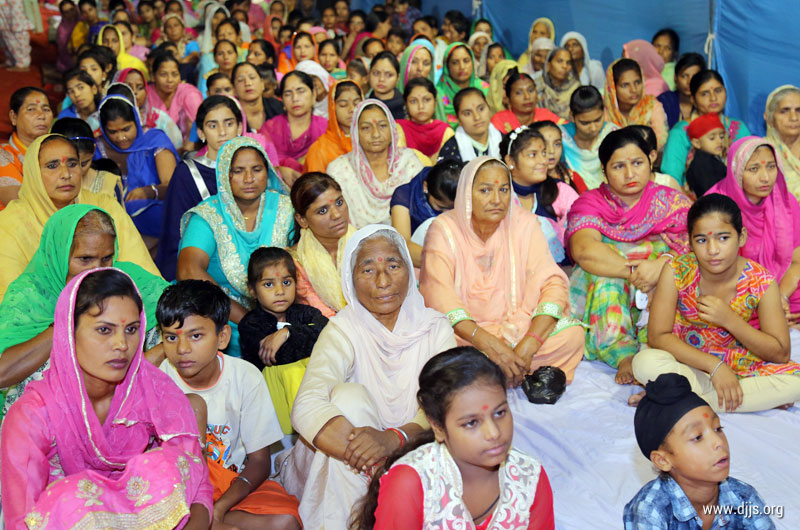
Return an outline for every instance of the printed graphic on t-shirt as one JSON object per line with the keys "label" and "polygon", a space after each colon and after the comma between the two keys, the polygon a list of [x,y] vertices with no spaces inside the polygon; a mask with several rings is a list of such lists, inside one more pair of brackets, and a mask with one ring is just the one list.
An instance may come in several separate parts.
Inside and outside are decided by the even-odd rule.
{"label": "printed graphic on t-shirt", "polygon": [[[218,463],[224,467],[231,453],[231,440],[227,435],[231,430],[230,425],[223,425],[207,424],[206,450],[209,460]],[[228,468],[235,472],[239,471],[236,465],[231,464]]]}

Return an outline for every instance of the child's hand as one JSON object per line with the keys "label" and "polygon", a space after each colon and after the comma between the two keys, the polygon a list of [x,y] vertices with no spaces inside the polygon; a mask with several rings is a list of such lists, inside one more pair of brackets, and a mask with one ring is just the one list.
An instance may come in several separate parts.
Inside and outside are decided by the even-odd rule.
{"label": "child's hand", "polygon": [[269,335],[261,340],[259,347],[259,357],[266,366],[271,366],[275,365],[277,352],[281,348],[288,338],[289,334],[289,328],[285,327],[278,331]]}
{"label": "child's hand", "polygon": [[703,295],[698,298],[697,306],[698,316],[703,320],[722,328],[729,329],[730,317],[736,317],[731,308],[720,299],[711,295]]}
{"label": "child's hand", "polygon": [[733,412],[742,404],[743,394],[738,378],[731,368],[726,364],[722,364],[717,369],[711,381],[718,396],[718,405],[721,410],[724,404],[724,410],[728,412]]}

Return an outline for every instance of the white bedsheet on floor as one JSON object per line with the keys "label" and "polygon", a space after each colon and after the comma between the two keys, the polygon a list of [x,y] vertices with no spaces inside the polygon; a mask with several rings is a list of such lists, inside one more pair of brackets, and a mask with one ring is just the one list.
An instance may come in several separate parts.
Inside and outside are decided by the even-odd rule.
{"label": "white bedsheet on floor", "polygon": [[[552,483],[557,530],[613,529],[622,527],[622,514],[624,506],[642,486],[656,476],[653,466],[642,455],[636,443],[633,428],[634,409],[626,405],[627,398],[641,387],[615,385],[613,378],[615,370],[602,363],[584,361],[579,365],[574,381],[556,405],[532,405],[520,389],[509,393],[515,424],[514,445],[541,460]],[[747,414],[722,414],[722,421],[731,449],[731,475],[754,486],[768,505],[783,505],[783,519],[772,518],[778,529],[793,530],[800,528],[800,406],[795,406],[787,411],[776,410]],[[793,333],[793,359],[800,360],[800,333]]]}

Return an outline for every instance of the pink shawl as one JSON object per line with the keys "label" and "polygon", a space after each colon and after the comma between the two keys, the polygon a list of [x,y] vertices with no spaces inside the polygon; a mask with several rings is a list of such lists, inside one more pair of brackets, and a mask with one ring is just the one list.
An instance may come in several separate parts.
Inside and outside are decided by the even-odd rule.
{"label": "pink shawl", "polygon": [[462,170],[455,199],[454,209],[439,215],[430,226],[425,242],[420,280],[420,289],[428,306],[447,314],[453,324],[465,317],[457,315],[464,310],[482,327],[494,335],[514,344],[521,340],[529,327],[533,312],[539,304],[553,303],[568,315],[568,280],[553,258],[536,216],[511,201],[505,218],[486,242],[479,238],[472,227],[472,187],[479,169],[487,162],[495,159],[483,156],[470,161]]}
{"label": "pink shawl", "polygon": [[567,239],[581,229],[588,228],[597,230],[606,237],[619,242],[637,242],[649,236],[659,236],[675,251],[681,254],[689,252],[687,229],[687,215],[691,202],[682,192],[649,182],[646,186],[640,199],[635,205],[629,208],[615,195],[607,183],[603,183],[599,188],[585,192],[574,202],[568,214]]}
{"label": "pink shawl", "polygon": [[[54,456],[44,455],[38,460],[32,457],[37,454],[37,447],[17,448],[20,453],[30,449],[30,455],[19,455],[19,465],[10,465],[4,460],[2,470],[2,483],[9,484],[27,474],[28,484],[19,484],[19,493],[3,497],[6,518],[24,515],[36,505],[36,510],[65,511],[64,503],[71,498],[77,515],[92,504],[85,499],[103,496],[104,502],[94,502],[106,511],[125,500],[126,477],[135,471],[135,476],[127,481],[127,495],[133,495],[130,480],[145,480],[145,489],[137,504],[126,507],[144,511],[141,505],[159,501],[183,482],[187,504],[202,503],[211,511],[213,492],[199,442],[195,417],[187,398],[169,378],[143,356],[144,331],[140,336],[139,343],[125,378],[117,387],[105,422],[101,424],[90,403],[75,351],[74,312],[78,289],[86,276],[101,269],[95,269],[80,274],[70,281],[61,293],[55,308],[53,345],[49,367],[42,380],[32,382],[21,399],[12,407],[4,425],[3,455],[7,456],[14,439],[5,440],[10,433],[20,433],[17,444],[23,443],[28,429],[32,440],[43,429],[42,425],[21,424],[26,419],[37,416],[46,417],[47,445],[57,450]],[[68,479],[59,481],[58,496],[50,488],[48,496],[38,495],[59,476],[53,473],[53,461]],[[178,483],[164,483],[166,475],[157,473],[155,466],[172,463],[173,479],[178,477]],[[154,448],[162,449],[149,460],[137,458]],[[89,477],[78,481],[77,489],[68,482],[71,475]],[[143,310],[140,314],[141,330],[147,329]],[[39,402],[45,411],[34,409]],[[28,468],[18,469],[24,463]]]}
{"label": "pink shawl", "polygon": [[281,114],[265,122],[258,132],[264,135],[275,147],[278,158],[275,162],[275,166],[282,166],[295,167],[306,155],[310,146],[321,136],[325,133],[327,126],[327,119],[312,115],[310,126],[306,131],[297,138],[293,139],[291,129],[286,115]]}
{"label": "pink shawl", "polygon": [[670,89],[661,74],[664,67],[664,61],[651,43],[640,39],[627,42],[623,47],[625,56],[632,59],[636,60],[640,67],[644,76],[645,93],[656,97]]}
{"label": "pink shawl", "polygon": [[778,176],[770,195],[759,204],[753,204],[747,197],[742,187],[742,177],[746,164],[757,148],[767,145],[776,153],[776,148],[772,142],[764,138],[749,136],[736,141],[728,150],[727,176],[711,188],[707,193],[719,193],[734,199],[742,211],[743,224],[747,231],[747,241],[741,252],[744,257],[754,260],[765,267],[777,278],[781,279],[791,264],[794,249],[800,246],[800,205],[795,197],[789,192],[785,181],[782,158],[776,155],[778,170]]}
{"label": "pink shawl", "polygon": [[203,100],[201,93],[197,88],[184,82],[180,82],[173,97],[170,108],[168,109],[158,94],[153,84],[147,84],[147,102],[153,108],[161,109],[167,112],[180,129],[183,135],[184,139],[188,138],[192,125],[196,118],[197,111]]}

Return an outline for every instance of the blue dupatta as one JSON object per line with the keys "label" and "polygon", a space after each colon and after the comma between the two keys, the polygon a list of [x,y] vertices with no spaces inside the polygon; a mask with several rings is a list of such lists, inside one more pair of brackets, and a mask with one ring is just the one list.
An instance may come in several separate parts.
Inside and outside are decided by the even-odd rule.
{"label": "blue dupatta", "polygon": [[[247,266],[251,252],[260,247],[269,246],[288,247],[294,236],[294,211],[288,196],[278,192],[282,185],[274,167],[261,144],[248,137],[239,136],[228,141],[219,148],[216,167],[217,194],[208,198],[184,214],[181,225],[182,236],[192,215],[199,215],[213,231],[222,270],[233,290],[226,289],[227,295],[248,309],[254,304],[248,294],[247,281]],[[268,179],[267,188],[261,197],[255,225],[252,232],[247,230],[244,216],[235,201],[230,184],[230,167],[235,153],[242,148],[256,149],[262,154],[268,165]]]}
{"label": "blue dupatta", "polygon": [[[132,107],[137,135],[131,146],[126,149],[121,149],[110,140],[101,122],[101,132],[107,146],[115,151],[126,155],[126,161],[127,171],[123,178],[124,188],[123,197],[127,197],[130,191],[137,188],[161,184],[156,165],[155,156],[155,151],[159,149],[168,149],[176,159],[176,163],[181,161],[178,154],[167,134],[158,129],[151,129],[145,133],[142,128],[141,121],[138,110],[132,101],[121,95],[109,95],[103,99],[98,108],[98,115],[106,103],[110,100],[119,100]],[[126,210],[133,219],[140,232],[146,235],[157,237],[160,233],[163,209],[163,201],[159,199],[140,199],[124,203]]]}

